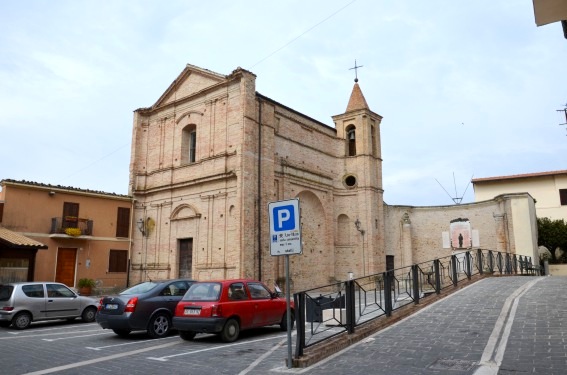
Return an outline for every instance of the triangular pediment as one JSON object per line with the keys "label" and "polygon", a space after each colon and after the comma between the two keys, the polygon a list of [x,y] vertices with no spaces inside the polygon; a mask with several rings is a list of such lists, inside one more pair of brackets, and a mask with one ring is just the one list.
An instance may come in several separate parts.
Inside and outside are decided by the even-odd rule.
{"label": "triangular pediment", "polygon": [[209,70],[200,68],[196,66],[188,64],[178,77],[176,78],[164,93],[152,107],[153,108],[157,108],[192,95],[203,90],[226,80],[226,76],[214,72]]}

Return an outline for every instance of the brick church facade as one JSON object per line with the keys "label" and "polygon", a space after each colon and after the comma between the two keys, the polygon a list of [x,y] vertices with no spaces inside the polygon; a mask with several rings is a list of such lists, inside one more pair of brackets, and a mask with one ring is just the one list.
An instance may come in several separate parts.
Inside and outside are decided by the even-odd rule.
{"label": "brick church facade", "polygon": [[[285,199],[300,198],[303,254],[290,256],[290,274],[294,291],[344,280],[349,271],[361,276],[385,271],[385,267],[398,267],[446,255],[459,248],[484,247],[532,256],[535,246],[533,199],[527,194],[502,195],[486,202],[463,205],[434,207],[388,206],[383,201],[381,141],[380,136],[381,116],[370,109],[356,81],[345,112],[332,116],[334,127],[322,123],[256,92],[254,74],[239,67],[227,76],[191,65],[187,66],[152,107],[137,109],[134,114],[129,193],[134,197],[134,220],[137,227],[132,244],[130,284],[151,278],[191,277],[199,280],[244,277],[260,279],[270,284],[282,280],[284,274],[284,258],[270,256],[268,203]],[[468,233],[466,244],[457,246],[451,239],[450,227],[456,221],[466,222]],[[528,232],[523,238],[518,230]]]}

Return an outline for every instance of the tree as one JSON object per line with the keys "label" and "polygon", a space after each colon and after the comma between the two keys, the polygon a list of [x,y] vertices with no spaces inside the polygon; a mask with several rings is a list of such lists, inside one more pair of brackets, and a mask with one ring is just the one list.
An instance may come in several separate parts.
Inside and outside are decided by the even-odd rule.
{"label": "tree", "polygon": [[[564,219],[558,220],[552,220],[546,217],[537,219],[538,229],[538,246],[544,246],[550,250],[552,254],[552,258],[549,263],[567,263],[567,224]],[[560,259],[556,259],[555,248],[560,247],[564,252]]]}

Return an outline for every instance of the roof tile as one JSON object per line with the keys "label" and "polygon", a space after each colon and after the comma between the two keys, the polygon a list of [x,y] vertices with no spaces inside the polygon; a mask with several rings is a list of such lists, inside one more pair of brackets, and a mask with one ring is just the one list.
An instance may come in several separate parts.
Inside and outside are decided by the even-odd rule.
{"label": "roof tile", "polygon": [[36,241],[16,232],[7,229],[3,227],[0,227],[0,242],[8,243],[8,247],[25,248],[42,248],[44,249],[48,247],[40,242]]}

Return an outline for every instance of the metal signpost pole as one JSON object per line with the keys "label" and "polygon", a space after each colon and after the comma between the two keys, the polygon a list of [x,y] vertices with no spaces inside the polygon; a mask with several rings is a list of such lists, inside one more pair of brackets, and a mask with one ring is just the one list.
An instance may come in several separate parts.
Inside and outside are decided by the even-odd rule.
{"label": "metal signpost pole", "polygon": [[286,285],[286,306],[287,312],[286,310],[287,328],[287,344],[288,354],[287,358],[288,368],[292,368],[292,356],[291,335],[291,331],[290,296],[290,290],[289,267],[289,255],[285,255],[285,263]]}

